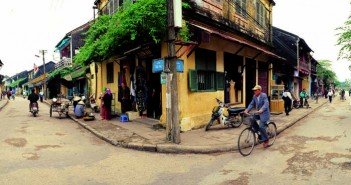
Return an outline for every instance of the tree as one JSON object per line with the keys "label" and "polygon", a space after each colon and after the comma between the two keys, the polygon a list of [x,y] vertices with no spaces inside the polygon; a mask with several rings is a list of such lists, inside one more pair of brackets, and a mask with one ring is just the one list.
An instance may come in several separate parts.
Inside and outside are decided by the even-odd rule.
{"label": "tree", "polygon": [[337,45],[341,46],[341,48],[339,52],[339,58],[347,59],[350,60],[351,58],[351,16],[349,16],[348,20],[345,22],[343,26],[336,29],[339,33],[337,34],[338,36]]}
{"label": "tree", "polygon": [[322,80],[326,87],[329,87],[333,82],[333,84],[338,83],[337,79],[336,74],[331,68],[331,64],[332,62],[328,60],[321,60],[317,62],[320,64],[318,65],[317,66],[317,77]]}

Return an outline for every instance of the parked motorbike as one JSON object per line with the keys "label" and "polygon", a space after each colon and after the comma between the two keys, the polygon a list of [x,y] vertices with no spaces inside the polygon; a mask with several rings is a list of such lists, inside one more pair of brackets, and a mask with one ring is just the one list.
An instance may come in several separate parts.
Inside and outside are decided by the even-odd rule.
{"label": "parked motorbike", "polygon": [[36,116],[37,115],[39,111],[38,107],[38,103],[36,102],[35,102],[31,104],[30,112],[32,113],[35,118]]}
{"label": "parked motorbike", "polygon": [[[242,124],[243,120],[243,116],[240,113],[244,111],[246,109],[243,107],[238,107],[232,108],[228,106],[228,105],[216,98],[216,100],[218,104],[218,106],[215,106],[212,111],[212,115],[210,120],[206,126],[205,129],[205,131],[209,130],[209,129],[214,123],[217,119],[218,124],[229,127],[234,127],[234,128],[238,127]],[[227,109],[227,115],[224,115],[224,109]]]}
{"label": "parked motorbike", "polygon": [[52,116],[52,112],[57,112],[59,114],[59,118],[61,118],[61,115],[66,115],[66,117],[68,117],[69,111],[69,102],[62,102],[60,97],[59,99],[53,98],[52,101],[52,103],[50,107],[50,111],[49,113],[51,118]]}

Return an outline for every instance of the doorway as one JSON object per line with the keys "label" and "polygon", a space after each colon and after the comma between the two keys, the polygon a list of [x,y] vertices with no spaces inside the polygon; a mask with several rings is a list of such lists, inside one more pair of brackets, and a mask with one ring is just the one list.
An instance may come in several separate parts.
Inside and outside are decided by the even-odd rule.
{"label": "doorway", "polygon": [[256,61],[252,59],[246,59],[245,70],[246,74],[245,78],[246,76],[246,104],[245,102],[246,107],[248,106],[251,101],[253,96],[253,92],[252,89],[256,84]]}

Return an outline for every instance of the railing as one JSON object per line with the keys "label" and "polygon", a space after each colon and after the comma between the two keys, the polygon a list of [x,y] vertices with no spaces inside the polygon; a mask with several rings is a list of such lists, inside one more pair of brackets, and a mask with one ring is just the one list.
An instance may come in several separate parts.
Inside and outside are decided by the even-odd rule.
{"label": "railing", "polygon": [[71,58],[62,58],[59,62],[55,64],[55,69],[59,68],[70,67],[72,66],[72,62]]}

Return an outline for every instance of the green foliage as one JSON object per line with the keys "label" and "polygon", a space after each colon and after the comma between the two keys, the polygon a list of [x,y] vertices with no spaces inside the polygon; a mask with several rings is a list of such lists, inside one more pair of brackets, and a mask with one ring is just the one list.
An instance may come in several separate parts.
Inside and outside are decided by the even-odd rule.
{"label": "green foliage", "polygon": [[60,76],[58,77],[62,78],[66,75],[71,73],[75,70],[74,69],[73,67],[67,67],[65,68],[58,68],[48,74],[48,78],[51,79],[57,77],[55,76]]}
{"label": "green foliage", "polygon": [[182,23],[182,27],[179,31],[178,34],[181,39],[186,42],[190,41],[191,34],[189,28],[188,29],[188,25],[184,20]]}
{"label": "green foliage", "polygon": [[351,20],[351,16],[349,16],[348,20],[345,22],[343,26],[336,29],[338,32],[337,37],[338,35],[337,45],[341,46],[341,48],[339,52],[339,58],[342,58],[350,60],[351,58]]}
{"label": "green foliage", "polygon": [[114,54],[122,53],[126,46],[131,47],[139,44],[151,42],[158,43],[164,38],[167,27],[167,21],[166,0],[141,0],[134,3],[127,3],[118,11],[114,15],[110,16],[107,15],[101,16],[95,21],[88,31],[84,46],[80,48],[80,52],[75,57],[73,62],[86,65],[93,60],[102,60],[107,58]]}
{"label": "green foliage", "polygon": [[317,66],[317,76],[318,78],[323,80],[324,83],[327,87],[332,83],[338,82],[337,81],[336,73],[331,69],[331,61],[327,60],[321,60],[317,62],[320,64],[318,65]]}

